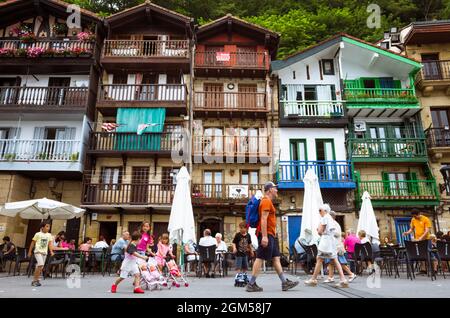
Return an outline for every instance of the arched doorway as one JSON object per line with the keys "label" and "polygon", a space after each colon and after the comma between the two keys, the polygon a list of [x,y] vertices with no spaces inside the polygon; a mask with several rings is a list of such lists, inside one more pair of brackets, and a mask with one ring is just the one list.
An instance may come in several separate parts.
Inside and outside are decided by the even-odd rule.
{"label": "arched doorway", "polygon": [[211,235],[214,237],[216,233],[222,233],[223,235],[223,220],[220,218],[204,218],[206,219],[199,220],[199,224],[198,229],[199,229],[198,234],[197,233],[198,237],[199,238],[203,237],[203,232],[206,228],[211,230]]}

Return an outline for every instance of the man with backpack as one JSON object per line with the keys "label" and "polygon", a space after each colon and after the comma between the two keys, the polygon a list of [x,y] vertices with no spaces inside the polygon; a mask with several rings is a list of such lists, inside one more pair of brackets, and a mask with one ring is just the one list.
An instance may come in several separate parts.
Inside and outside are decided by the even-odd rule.
{"label": "man with backpack", "polygon": [[256,254],[256,259],[253,265],[252,276],[246,288],[246,292],[262,292],[263,288],[259,287],[256,283],[256,279],[260,271],[263,261],[272,260],[273,265],[282,283],[282,291],[286,291],[293,288],[298,285],[298,282],[288,280],[284,275],[280,260],[280,254],[278,240],[276,236],[276,211],[273,202],[277,197],[277,186],[272,182],[267,182],[264,186],[264,196],[259,203],[259,216],[257,229],[258,243],[258,248]]}

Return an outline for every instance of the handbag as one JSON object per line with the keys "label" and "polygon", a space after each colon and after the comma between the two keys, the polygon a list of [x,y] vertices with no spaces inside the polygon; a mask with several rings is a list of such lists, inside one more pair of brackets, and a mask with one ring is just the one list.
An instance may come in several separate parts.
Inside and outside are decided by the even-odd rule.
{"label": "handbag", "polygon": [[334,240],[332,236],[328,235],[322,235],[318,246],[318,250],[323,254],[333,254],[335,251]]}

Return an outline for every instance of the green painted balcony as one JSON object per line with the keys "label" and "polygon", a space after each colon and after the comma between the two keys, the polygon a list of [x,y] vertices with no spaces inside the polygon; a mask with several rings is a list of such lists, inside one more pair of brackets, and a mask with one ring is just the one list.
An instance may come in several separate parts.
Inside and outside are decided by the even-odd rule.
{"label": "green painted balcony", "polygon": [[425,138],[384,138],[380,139],[362,138],[352,138],[348,140],[348,151],[349,157],[354,162],[427,162],[427,151]]}
{"label": "green painted balcony", "polygon": [[360,207],[360,199],[365,190],[370,194],[373,207],[380,207],[413,206],[435,206],[439,204],[439,194],[435,180],[416,180],[394,181],[387,180],[385,181],[358,181],[357,189],[358,188],[357,202]]}
{"label": "green painted balcony", "polygon": [[386,103],[407,104],[417,104],[418,100],[415,94],[414,89],[394,88],[345,88],[345,100],[349,103],[378,103],[382,104]]}

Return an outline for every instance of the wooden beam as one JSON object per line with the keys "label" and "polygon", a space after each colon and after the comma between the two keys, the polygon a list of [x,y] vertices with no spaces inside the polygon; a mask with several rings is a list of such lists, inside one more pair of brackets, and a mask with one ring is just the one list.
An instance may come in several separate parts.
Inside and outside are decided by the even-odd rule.
{"label": "wooden beam", "polygon": [[145,10],[145,14],[147,22],[150,24],[152,24],[153,21],[152,20],[151,8],[148,5]]}
{"label": "wooden beam", "polygon": [[232,41],[232,29],[233,21],[230,19],[228,19],[227,24],[227,29],[228,41]]}

